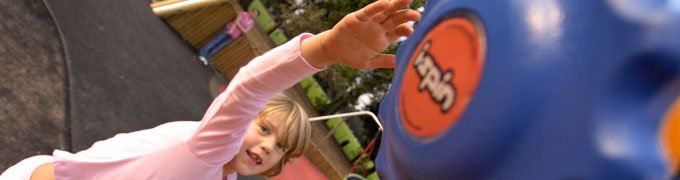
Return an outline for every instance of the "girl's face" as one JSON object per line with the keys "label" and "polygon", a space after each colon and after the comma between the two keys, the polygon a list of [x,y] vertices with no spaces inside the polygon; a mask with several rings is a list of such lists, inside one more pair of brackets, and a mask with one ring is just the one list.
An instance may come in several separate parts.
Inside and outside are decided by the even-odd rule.
{"label": "girl's face", "polygon": [[235,157],[227,164],[235,171],[242,175],[252,175],[259,174],[268,170],[278,163],[286,152],[286,148],[283,143],[278,141],[277,134],[279,133],[283,133],[283,123],[284,119],[277,116],[271,116],[269,117],[259,117],[261,118],[266,118],[262,120],[257,119],[251,122],[239,151]]}

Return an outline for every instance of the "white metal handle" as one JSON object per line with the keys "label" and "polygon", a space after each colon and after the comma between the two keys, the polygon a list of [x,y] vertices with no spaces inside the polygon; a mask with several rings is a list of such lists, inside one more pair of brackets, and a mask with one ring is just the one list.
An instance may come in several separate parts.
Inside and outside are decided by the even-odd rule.
{"label": "white metal handle", "polygon": [[311,118],[310,117],[309,121],[318,121],[331,119],[336,118],[347,117],[352,116],[365,115],[369,115],[379,127],[379,132],[383,131],[383,127],[382,125],[375,114],[369,111],[357,111],[359,112],[355,112],[336,114],[332,115],[322,116]]}

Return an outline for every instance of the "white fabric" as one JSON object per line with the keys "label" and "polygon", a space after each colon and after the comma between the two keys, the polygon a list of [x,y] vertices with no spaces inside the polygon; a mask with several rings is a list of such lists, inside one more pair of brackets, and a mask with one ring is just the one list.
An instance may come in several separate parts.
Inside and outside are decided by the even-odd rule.
{"label": "white fabric", "polygon": [[0,175],[0,180],[29,180],[34,170],[41,165],[50,162],[54,162],[54,157],[47,155],[37,155],[23,160],[8,169]]}

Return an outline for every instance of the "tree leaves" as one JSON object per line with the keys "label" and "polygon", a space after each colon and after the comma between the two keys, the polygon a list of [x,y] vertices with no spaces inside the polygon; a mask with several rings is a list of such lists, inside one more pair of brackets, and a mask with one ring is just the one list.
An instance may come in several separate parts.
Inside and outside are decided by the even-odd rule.
{"label": "tree leaves", "polygon": [[[353,111],[351,108],[357,104],[357,99],[362,95],[368,93],[373,95],[371,103],[366,106],[377,114],[377,105],[387,92],[393,75],[393,70],[389,69],[378,69],[367,71],[362,71],[349,68],[342,65],[333,65],[314,76],[331,100],[331,103],[325,107],[315,107],[323,114],[334,114],[345,108],[349,108]],[[373,0],[263,0],[261,1],[269,7],[271,12],[277,16],[277,21],[288,37],[293,37],[304,32],[319,33],[329,29],[338,22],[346,15],[355,11],[375,1]],[[424,6],[426,0],[414,0],[409,8],[415,8]],[[386,53],[395,53],[397,45],[392,45],[386,51]]]}

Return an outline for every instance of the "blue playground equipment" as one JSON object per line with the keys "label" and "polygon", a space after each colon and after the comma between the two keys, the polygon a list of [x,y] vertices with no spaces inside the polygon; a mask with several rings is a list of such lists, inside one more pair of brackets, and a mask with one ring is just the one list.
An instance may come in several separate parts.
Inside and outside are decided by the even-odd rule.
{"label": "blue playground equipment", "polygon": [[680,95],[680,0],[574,0],[570,1],[540,0],[495,1],[487,0],[429,0],[414,34],[401,45],[397,55],[398,62],[391,90],[382,102],[379,116],[385,129],[377,159],[377,170],[383,179],[669,179],[677,170],[671,159],[678,159],[663,148],[680,141],[663,141],[661,129],[670,121],[677,121],[678,116],[666,116]]}

